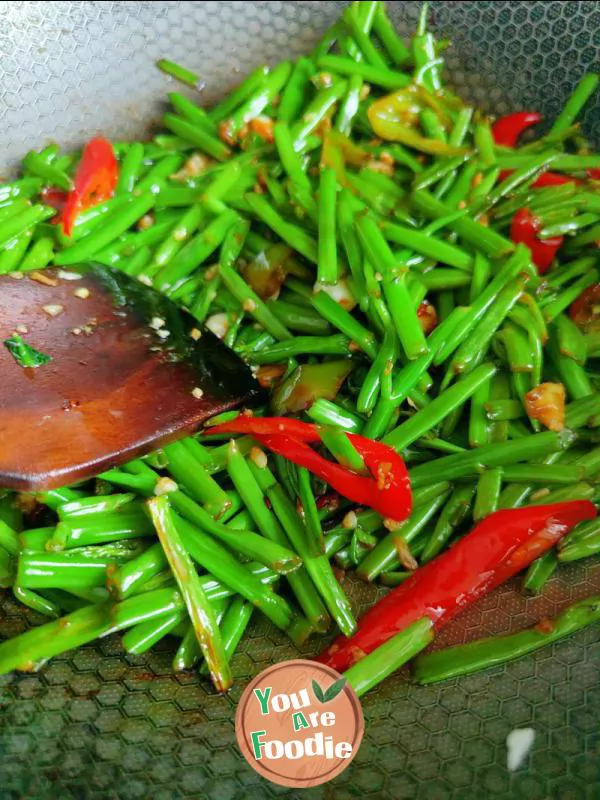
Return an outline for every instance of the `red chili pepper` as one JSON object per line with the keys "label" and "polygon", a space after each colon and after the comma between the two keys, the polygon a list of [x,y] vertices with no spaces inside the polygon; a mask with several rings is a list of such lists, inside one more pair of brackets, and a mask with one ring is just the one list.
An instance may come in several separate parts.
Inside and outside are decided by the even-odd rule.
{"label": "red chili pepper", "polygon": [[590,169],[586,170],[586,173],[589,178],[593,180],[600,181],[600,168],[592,168],[594,169]]}
{"label": "red chili pepper", "polygon": [[241,416],[233,420],[207,429],[206,433],[242,433],[249,434],[266,447],[296,464],[306,468],[326,482],[338,493],[358,504],[371,507],[383,516],[398,521],[406,519],[412,511],[412,498],[408,474],[403,459],[389,446],[356,434],[347,434],[350,441],[362,458],[371,475],[362,476],[339,464],[326,459],[309,445],[321,442],[318,426],[283,417],[260,418]]}
{"label": "red chili pepper", "polygon": [[498,119],[492,126],[492,134],[496,144],[507,147],[515,147],[520,137],[525,130],[539,123],[543,119],[542,115],[536,112],[516,112],[504,116]]}
{"label": "red chili pepper", "polygon": [[527,208],[522,208],[514,215],[511,226],[511,238],[513,242],[525,244],[531,251],[532,259],[540,274],[547,272],[551,265],[559,248],[563,244],[564,237],[560,236],[542,240],[536,237],[541,228],[541,224],[538,218]]}
{"label": "red chili pepper", "polygon": [[383,598],[359,620],[357,632],[350,638],[340,637],[317,659],[341,672],[423,616],[429,616],[437,630],[474,602],[516,574],[553,545],[578,523],[595,517],[598,511],[590,501],[574,501],[563,503],[499,511],[490,515],[447,551],[414,572],[410,578]]}
{"label": "red chili pepper", "polygon": [[546,172],[541,174],[531,186],[530,188],[544,188],[558,186],[570,183],[580,184],[580,182],[577,178],[552,172]]}
{"label": "red chili pepper", "polygon": [[569,314],[574,323],[585,330],[597,328],[600,320],[600,314],[598,310],[600,307],[600,283],[596,283],[583,291],[580,295],[571,305],[569,309]]}
{"label": "red chili pepper", "polygon": [[47,187],[42,190],[41,197],[44,204],[53,208],[57,211],[57,215],[50,221],[54,223],[60,222],[61,214],[64,209],[67,199],[68,193],[62,190],[51,187]]}
{"label": "red chili pepper", "polygon": [[70,236],[76,219],[80,212],[108,199],[112,196],[118,180],[118,167],[111,143],[102,137],[95,137],[84,148],[74,181],[74,188],[68,195],[62,216],[63,229],[66,235]]}
{"label": "red chili pepper", "polygon": [[[536,112],[519,112],[507,115],[497,120],[492,127],[492,134],[496,144],[511,148],[516,146],[520,137],[525,130],[541,121],[544,117]],[[573,177],[550,172],[546,172],[539,176],[530,188],[543,188],[561,185],[567,183],[580,183],[577,179]],[[498,180],[502,181],[511,174],[512,170],[503,170],[500,174]]]}

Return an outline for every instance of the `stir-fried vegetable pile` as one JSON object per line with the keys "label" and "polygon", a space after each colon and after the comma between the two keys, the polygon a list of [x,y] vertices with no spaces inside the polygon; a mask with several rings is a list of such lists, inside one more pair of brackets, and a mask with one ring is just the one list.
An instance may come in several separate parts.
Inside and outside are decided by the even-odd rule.
{"label": "stir-fried vegetable pile", "polygon": [[[352,3],[308,57],[256,70],[216,106],[204,109],[201,95],[171,91],[162,131],[149,142],[90,141],[82,153],[62,153],[55,144],[25,156],[20,179],[0,186],[0,273],[96,261],[121,270],[171,297],[225,341],[246,360],[270,395],[269,403],[233,424],[237,411],[214,420],[222,426],[106,472],[90,483],[28,496],[5,492],[0,502],[0,582],[24,604],[55,620],[0,645],[0,671],[35,668],[58,653],[121,629],[126,651],[141,654],[168,633],[180,639],[173,668],[188,669],[203,659],[218,690],[230,687],[232,655],[256,607],[297,643],[333,627],[349,638],[358,628],[338,568],[401,590],[391,612],[371,611],[356,640],[340,640],[323,658],[343,669],[371,650],[347,675],[361,693],[423,648],[433,637],[436,556],[453,568],[468,542],[476,551],[487,548],[477,527],[457,548],[445,549],[478,522],[493,539],[500,529],[513,531],[491,547],[490,581],[463,571],[454,592],[472,600],[529,564],[523,587],[538,593],[561,563],[600,553],[600,527],[593,504],[600,499],[599,388],[600,294],[597,265],[600,236],[600,158],[583,135],[577,118],[599,82],[597,74],[583,77],[560,115],[534,139],[520,136],[543,120],[533,111],[493,120],[454,95],[442,80],[442,50],[426,27],[426,8],[409,46],[400,40],[381,2]],[[548,641],[598,618],[596,597],[546,631]],[[417,675],[426,682],[473,666],[473,658],[457,655],[450,666],[422,661]],[[531,635],[516,643],[472,653],[480,666],[532,649]],[[190,88],[200,86],[200,76],[165,60],[158,67]],[[399,481],[399,466],[368,438],[391,446],[406,462],[413,492]],[[269,427],[268,416],[296,415],[321,427]],[[397,481],[394,505],[376,505]]]}

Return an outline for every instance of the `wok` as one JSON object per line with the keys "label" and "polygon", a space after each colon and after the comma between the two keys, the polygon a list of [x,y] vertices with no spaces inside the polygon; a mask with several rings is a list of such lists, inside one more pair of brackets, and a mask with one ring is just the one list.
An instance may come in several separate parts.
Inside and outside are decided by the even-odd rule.
{"label": "wok", "polygon": [[[55,659],[41,673],[0,677],[0,798],[115,798],[119,800],[193,798],[261,800],[281,795],[281,790],[265,782],[244,762],[235,742],[233,722],[237,702],[247,680],[273,661],[298,655],[277,630],[258,619],[232,662],[237,684],[229,696],[220,698],[194,674],[172,674],[169,641],[143,656],[125,656],[116,636]],[[255,65],[305,53],[345,4],[335,2],[0,2],[0,66],[1,172],[7,176],[25,151],[55,141],[76,147],[98,131],[112,138],[140,137],[149,130],[172,83],[153,66],[160,56],[178,60],[203,75],[207,103],[230,89]],[[303,800],[368,796],[385,800],[497,798],[591,798],[600,795],[600,627],[595,627],[507,666],[430,687],[412,686],[396,675],[363,699],[367,732],[356,760],[333,783],[301,793]],[[599,2],[448,2],[432,2],[434,27],[454,41],[446,60],[456,90],[479,106],[499,114],[514,108],[539,109],[550,118],[557,113],[577,79],[598,60]],[[479,603],[445,631],[439,646],[524,626],[600,589],[600,570],[587,564],[563,568],[541,597],[527,600],[512,585]],[[506,735],[516,727],[533,727],[537,737],[525,768],[511,775],[506,768]],[[0,602],[0,639],[21,632],[30,621],[7,594]],[[403,35],[414,29],[419,4],[393,1],[390,9]],[[600,96],[584,117],[587,134],[600,140]],[[358,606],[372,601],[375,589],[355,584],[350,591]]]}

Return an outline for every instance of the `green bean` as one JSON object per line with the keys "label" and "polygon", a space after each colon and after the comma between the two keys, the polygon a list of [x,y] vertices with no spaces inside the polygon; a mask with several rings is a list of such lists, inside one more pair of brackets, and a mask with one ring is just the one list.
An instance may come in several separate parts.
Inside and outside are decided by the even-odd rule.
{"label": "green bean", "polygon": [[561,502],[569,502],[573,500],[579,500],[592,499],[595,495],[595,488],[591,485],[582,481],[581,483],[573,484],[554,490],[547,494],[540,492],[539,497],[535,494],[531,496],[529,505],[542,505]]}
{"label": "green bean", "polygon": [[0,275],[20,269],[23,272],[22,261],[31,241],[33,233],[32,229],[24,232],[7,243],[2,251],[0,251]]}
{"label": "green bean", "polygon": [[122,639],[123,648],[128,653],[139,655],[146,652],[165,636],[172,632],[185,621],[186,615],[184,611],[176,611],[169,615],[137,625],[125,633]]}
{"label": "green bean", "polygon": [[344,334],[357,345],[372,359],[376,358],[377,348],[375,336],[331,297],[324,290],[312,295],[311,301],[314,308],[321,316]]}
{"label": "green bean", "polygon": [[[457,209],[461,211],[466,202],[467,197],[471,192],[475,178],[479,171],[480,165],[476,160],[472,159],[467,161],[463,167],[458,172],[457,176],[448,188],[446,192],[438,195],[439,188],[435,194],[436,199],[440,199],[444,196],[444,201],[451,210]],[[448,215],[440,215],[439,221],[444,223],[444,226],[465,215],[461,213],[458,217],[455,213]]]}
{"label": "green bean", "polygon": [[565,422],[567,428],[575,430],[588,425],[591,418],[600,412],[600,395],[595,392],[589,395],[585,395],[580,398],[575,400],[567,405]]}
{"label": "green bean", "polygon": [[528,338],[524,331],[520,328],[506,323],[498,335],[505,345],[508,364],[512,372],[520,372],[531,373],[534,367],[533,360],[533,356]]}
{"label": "green bean", "polygon": [[220,518],[231,504],[228,496],[224,491],[209,474],[207,470],[200,464],[181,442],[173,442],[164,448],[169,461],[168,468],[169,472],[181,486],[185,488],[192,498],[202,504],[208,513],[215,518]]}
{"label": "green bean", "polygon": [[346,671],[344,675],[348,683],[360,697],[412,659],[432,642],[434,638],[433,623],[429,617],[424,617],[415,622],[364,657]]}
{"label": "green bean", "polygon": [[43,596],[29,589],[23,588],[15,583],[12,587],[13,596],[24,605],[42,615],[54,618],[60,618],[60,609],[57,604],[49,600]]}
{"label": "green bean", "polygon": [[444,241],[399,224],[386,222],[383,226],[383,234],[387,239],[411,249],[429,258],[463,270],[470,270],[473,265],[473,259],[470,254],[458,247]]}
{"label": "green bean", "polygon": [[460,525],[467,517],[470,511],[472,502],[475,492],[475,486],[471,484],[457,486],[450,495],[439,516],[433,531],[420,558],[422,564],[427,563],[440,553]]}
{"label": "green bean", "polygon": [[55,213],[54,209],[38,204],[27,208],[21,212],[9,217],[0,223],[0,248],[6,247],[15,239],[34,227],[38,223],[54,215]]}
{"label": "green bean", "polygon": [[304,468],[299,467],[296,469],[297,475],[297,480],[298,494],[302,508],[302,515],[307,538],[309,552],[314,556],[318,556],[324,552],[324,545],[323,534],[319,518],[318,511],[311,485],[310,473]]}
{"label": "green bean", "polygon": [[478,211],[486,210],[492,207],[506,196],[511,194],[519,187],[526,182],[530,182],[540,175],[547,171],[557,158],[557,154],[551,154],[543,153],[530,160],[525,164],[512,171],[485,196],[477,206]]}
{"label": "green bean", "polygon": [[575,400],[581,399],[594,393],[593,387],[585,370],[581,365],[571,358],[561,354],[557,331],[551,328],[551,334],[549,344],[547,349],[552,363],[557,371],[570,399]]}
{"label": "green bean", "polygon": [[470,287],[469,300],[471,304],[480,296],[489,282],[491,275],[491,264],[488,258],[478,251],[475,255],[473,262],[473,267]]}
{"label": "green bean", "polygon": [[108,567],[114,563],[118,563],[114,557],[95,556],[92,552],[93,548],[89,548],[86,552],[78,552],[76,556],[71,550],[55,554],[25,551],[19,556],[17,575],[17,582],[21,587],[29,589],[60,588],[68,590],[72,586],[79,587],[104,586]]}
{"label": "green bean", "polygon": [[580,329],[573,323],[571,319],[563,314],[559,314],[555,319],[553,323],[556,330],[556,342],[559,350],[562,355],[572,359],[579,365],[584,366],[587,358],[587,351],[586,340]]}
{"label": "green bean", "polygon": [[300,113],[305,101],[305,97],[306,91],[310,84],[310,80],[315,71],[314,63],[311,59],[302,57],[295,62],[289,79],[281,95],[281,99],[277,111],[277,118],[280,122],[291,123],[295,121]]}
{"label": "green bean", "polygon": [[274,125],[274,139],[277,149],[278,154],[284,169],[293,183],[308,192],[312,192],[312,188],[311,183],[304,169],[301,158],[294,147],[294,143],[290,128],[288,124],[284,122],[279,122]]}
{"label": "green bean", "polygon": [[24,256],[20,266],[21,271],[27,271],[43,269],[52,261],[54,253],[54,241],[49,237],[42,237],[32,245]]}
{"label": "green bean", "polygon": [[161,59],[155,63],[159,70],[170,76],[195,89],[199,88],[202,83],[199,75],[172,61],[165,59]]}
{"label": "green bean", "polygon": [[9,218],[14,217],[31,208],[31,204],[29,200],[25,198],[17,198],[19,199],[11,200],[0,208],[0,222],[3,222]]}
{"label": "green bean", "polygon": [[349,355],[349,338],[340,334],[325,337],[313,336],[295,336],[292,340],[274,344],[257,353],[250,352],[248,358],[254,364],[276,364],[298,355]]}
{"label": "green bean", "polygon": [[214,122],[217,123],[227,118],[251,95],[259,88],[263,85],[268,74],[268,68],[262,65],[257,68],[219,103],[212,108],[208,113],[209,118]]}
{"label": "green bean", "polygon": [[366,556],[360,563],[357,569],[357,575],[362,579],[369,582],[374,581],[381,573],[395,568],[400,562],[398,547],[398,540],[402,541],[403,545],[409,545],[432,519],[443,506],[448,498],[448,492],[437,497],[427,504],[422,505],[416,508],[408,519],[403,523],[399,529],[390,531]]}
{"label": "green bean", "polygon": [[330,401],[320,398],[313,403],[306,412],[309,417],[319,424],[335,426],[349,432],[359,432],[363,424],[360,417]]}
{"label": "green bean", "polygon": [[391,374],[395,359],[395,336],[392,329],[388,328],[385,333],[383,343],[364,380],[358,396],[356,406],[359,413],[370,414],[374,407],[376,402],[384,372],[387,370],[387,374]]}
{"label": "green bean", "polygon": [[399,37],[394,25],[387,15],[385,5],[378,2],[373,20],[373,28],[377,36],[390,57],[393,63],[397,66],[401,65],[410,59],[410,52]]}
{"label": "green bean", "polygon": [[562,539],[559,543],[558,559],[560,563],[566,563],[596,555],[600,550],[600,537],[598,529],[598,520],[592,520],[592,521],[578,525],[572,532]]}
{"label": "green bean", "polygon": [[27,177],[11,182],[0,184],[0,203],[6,203],[14,200],[18,198],[23,199],[29,198],[37,194],[41,191],[43,184],[41,179],[33,177]]}
{"label": "green bean", "polygon": [[283,241],[314,264],[318,263],[317,245],[314,239],[307,234],[303,229],[283,219],[275,210],[271,208],[267,200],[262,196],[254,193],[245,195],[253,213],[279,236]]}
{"label": "green bean", "polygon": [[83,497],[66,495],[59,504],[54,506],[60,520],[67,520],[78,517],[115,512],[122,510],[127,513],[139,509],[139,503],[135,502],[136,498],[134,492],[116,494],[98,495]]}
{"label": "green bean", "polygon": [[14,529],[7,524],[4,520],[0,519],[0,547],[9,553],[9,555],[14,556],[18,555],[20,548],[18,535]]}
{"label": "green bean", "polygon": [[232,601],[223,618],[221,625],[223,641],[227,658],[231,660],[244,633],[250,621],[253,611],[253,606],[239,597],[235,597]]}
{"label": "green bean", "polygon": [[490,394],[490,382],[486,381],[479,385],[473,394],[471,401],[469,420],[468,438],[470,446],[474,448],[480,447],[489,443],[490,439],[490,428],[486,411],[486,406],[489,402]]}
{"label": "green bean", "polygon": [[[269,304],[270,310],[289,330],[305,334],[319,336],[326,336],[332,331],[326,319],[314,309],[310,308],[306,308],[294,303],[289,303],[282,300],[278,300]],[[348,314],[351,320],[354,319]],[[336,307],[335,301],[332,301]]]}
{"label": "green bean", "polygon": [[214,611],[207,598],[189,554],[184,546],[166,497],[157,497],[148,501],[148,507],[153,520],[158,537],[164,550],[185,603],[199,644],[208,666],[211,677],[217,691],[226,691],[232,683],[232,678],[225,654],[223,642]]}
{"label": "green bean", "polygon": [[172,153],[165,156],[151,166],[145,174],[139,180],[134,193],[136,195],[140,195],[149,191],[153,193],[159,193],[165,181],[168,178],[180,168],[184,160],[182,154],[178,153]]}
{"label": "green bean", "polygon": [[415,190],[430,188],[447,177],[455,175],[457,170],[467,159],[468,155],[464,154],[450,158],[441,158],[434,162],[429,168],[425,169],[416,176],[413,182],[413,186]]}
{"label": "green bean", "polygon": [[477,523],[497,510],[503,479],[504,481],[503,468],[497,468],[485,470],[478,480],[475,501],[473,511],[473,521]]}
{"label": "green bean", "polygon": [[412,52],[416,70],[415,81],[418,75],[426,71],[427,79],[423,77],[422,82],[429,91],[436,92],[441,89],[441,78],[436,57],[436,44],[432,33],[427,30],[427,18],[429,11],[428,3],[426,1],[421,8],[416,34],[412,38]]}
{"label": "green bean", "polygon": [[[283,61],[266,73],[261,81],[254,87],[241,104],[231,112],[223,122],[221,128],[221,136],[229,141],[234,142],[238,137],[243,126],[253,119],[259,116],[273,101],[286,83],[290,75],[292,67],[291,62]],[[214,114],[210,114],[211,118],[215,119]]]}
{"label": "green bean", "polygon": [[427,351],[427,344],[406,286],[406,270],[399,272],[396,261],[374,218],[370,216],[361,216],[356,221],[358,234],[366,256],[373,263],[378,264],[378,268],[384,276],[384,289],[399,340],[408,358],[413,360]]}
{"label": "green bean", "polygon": [[598,275],[597,270],[591,269],[559,294],[556,298],[546,303],[543,307],[543,311],[544,319],[549,323],[553,321],[559,314],[566,310],[583,291],[596,282]]}
{"label": "green bean", "polygon": [[317,279],[320,283],[329,284],[336,284],[339,278],[336,232],[336,212],[338,184],[335,171],[329,167],[321,167],[320,175],[318,209],[318,250]]}
{"label": "green bean", "polygon": [[494,421],[502,421],[519,419],[525,416],[525,411],[522,404],[519,400],[500,399],[500,400],[489,401],[484,404],[484,408],[486,419]]}
{"label": "green bean", "polygon": [[335,74],[348,76],[357,75],[369,83],[391,90],[396,90],[406,87],[410,82],[410,77],[402,73],[385,68],[380,68],[363,62],[358,63],[346,57],[333,55],[322,55],[317,60],[317,66],[321,69],[330,71]]}
{"label": "green bean", "polygon": [[69,248],[59,253],[54,259],[54,263],[60,266],[64,266],[74,264],[91,259],[129,229],[135,222],[149,212],[154,206],[156,202],[156,196],[149,191],[129,200],[126,205],[119,207],[112,213],[106,216],[102,224],[95,228],[92,232]]}
{"label": "green bean", "polygon": [[431,291],[441,291],[447,289],[459,288],[472,285],[472,279],[466,272],[459,270],[452,269],[436,268],[419,276],[419,281],[423,284],[425,289]]}
{"label": "green bean", "polygon": [[46,549],[50,551],[62,550],[66,548],[100,544],[131,538],[139,538],[151,534],[152,528],[147,517],[138,505],[134,509],[86,517],[69,517],[58,524],[51,539],[46,544]]}
{"label": "green bean", "polygon": [[[369,32],[374,20],[375,5],[372,3],[366,3],[361,6],[351,6],[345,9],[342,16],[343,22],[356,43],[359,49],[368,63],[381,69],[387,69],[387,63],[381,54],[370,39]],[[366,20],[365,15],[360,13],[363,9],[367,10]]]}
{"label": "green bean", "polygon": [[146,272],[151,277],[172,260],[183,247],[200,225],[205,222],[206,213],[202,205],[193,205],[179,218],[166,237],[157,247]]}
{"label": "green bean", "polygon": [[523,587],[527,593],[535,594],[539,594],[542,590],[547,582],[556,570],[558,566],[558,561],[554,552],[550,550],[533,562],[529,567],[525,576]]}
{"label": "green bean", "polygon": [[289,548],[288,538],[269,509],[265,506],[263,496],[255,475],[239,450],[235,441],[231,440],[228,447],[228,460],[227,469],[234,485],[239,492],[251,515],[263,536],[275,543],[285,548]]}
{"label": "green bean", "polygon": [[483,119],[475,125],[474,132],[474,142],[481,162],[484,166],[489,167],[494,165],[496,161],[495,145],[490,124],[488,119]]}
{"label": "green bean", "polygon": [[572,94],[563,107],[561,112],[555,121],[549,133],[550,136],[555,136],[571,126],[585,105],[597,88],[600,76],[594,73],[589,73],[580,80]]}
{"label": "green bean", "polygon": [[[270,334],[279,341],[291,339],[292,335],[288,330],[272,312],[269,307],[250,287],[246,282],[234,269],[231,265],[221,261],[219,271],[223,282],[236,298],[244,310],[251,314],[264,328]],[[240,229],[248,230],[246,221],[241,221],[241,225],[234,225],[227,235],[240,236]]]}
{"label": "green bean", "polygon": [[359,109],[361,92],[363,88],[363,80],[361,76],[356,74],[350,76],[348,82],[348,87],[344,98],[340,105],[337,117],[335,123],[335,128],[341,133],[348,136],[352,133],[353,124]]}
{"label": "green bean", "polygon": [[[181,115],[194,125],[212,133],[216,133],[216,127],[213,121],[209,117],[206,111],[195,103],[185,96],[178,92],[172,92],[168,94],[168,98],[177,113]],[[183,141],[186,137],[181,137]]]}
{"label": "green bean", "polygon": [[362,458],[350,441],[346,433],[335,428],[327,427],[321,427],[319,431],[320,438],[324,445],[339,463],[358,474],[369,475],[369,471],[367,469]]}
{"label": "green bean", "polygon": [[66,191],[71,191],[73,184],[71,179],[68,174],[54,165],[51,160],[34,151],[30,151],[23,159],[23,164],[26,169],[35,176],[42,178],[47,184],[57,187]]}
{"label": "green bean", "polygon": [[489,444],[464,453],[443,457],[430,464],[425,464],[414,467],[410,472],[413,489],[441,480],[453,480],[477,475],[484,468],[491,468],[525,462],[559,451],[567,445],[572,437],[567,434],[558,434],[549,431],[533,435],[522,440]]}
{"label": "green bean", "polygon": [[398,450],[402,450],[407,447],[445,418],[456,406],[461,406],[477,389],[483,383],[488,382],[497,369],[492,363],[481,365],[471,373],[460,380],[457,384],[443,392],[421,411],[416,414],[384,437],[384,442]]}
{"label": "green bean", "polygon": [[449,369],[453,373],[462,373],[473,369],[485,358],[490,342],[495,332],[511,309],[519,299],[523,291],[523,281],[515,280],[508,283],[497,295],[493,306],[488,312],[476,325],[470,338],[462,343],[452,358]]}
{"label": "green bean", "polygon": [[325,554],[314,556],[309,551],[304,527],[294,505],[281,486],[277,484],[268,468],[260,468],[251,465],[251,469],[262,490],[268,498],[277,517],[289,535],[295,549],[301,557],[305,567],[314,585],[341,631],[348,637],[355,630],[356,625],[349,601],[334,574]]}
{"label": "green bean", "polygon": [[120,165],[118,181],[115,190],[115,195],[126,194],[133,192],[136,182],[139,177],[142,168],[144,157],[144,145],[140,142],[133,142],[127,152]]}
{"label": "green bean", "polygon": [[480,639],[466,644],[444,649],[418,657],[414,663],[413,676],[417,683],[427,684],[474,672],[515,659],[541,648],[596,622],[600,617],[600,603],[598,597],[590,597],[572,605],[551,621],[517,633]]}
{"label": "green bean", "polygon": [[544,218],[544,226],[538,235],[541,240],[558,236],[571,235],[598,222],[600,218],[597,214],[588,213],[586,214],[580,214],[574,217],[555,222],[552,224],[547,224]]}
{"label": "green bean", "polygon": [[[448,227],[455,232],[464,240],[493,258],[499,258],[511,252],[515,248],[512,243],[496,232],[482,225],[469,217],[461,217],[448,223]],[[441,202],[424,190],[417,190],[412,196],[412,204],[413,208],[431,219],[446,216],[450,217],[454,209],[448,204]]]}
{"label": "green bean", "polygon": [[177,255],[162,268],[156,278],[159,290],[169,293],[194,270],[206,260],[224,240],[230,229],[234,226],[238,219],[237,211],[227,210],[211,222],[205,229],[194,236]]}

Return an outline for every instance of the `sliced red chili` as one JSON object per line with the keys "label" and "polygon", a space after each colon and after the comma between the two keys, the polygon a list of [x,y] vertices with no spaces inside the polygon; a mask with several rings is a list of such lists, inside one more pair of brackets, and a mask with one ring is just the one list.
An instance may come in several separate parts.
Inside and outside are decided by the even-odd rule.
{"label": "sliced red chili", "polygon": [[71,236],[76,218],[82,211],[108,199],[112,196],[118,180],[118,166],[111,143],[102,137],[95,137],[84,148],[74,181],[74,188],[68,195],[62,215],[63,228],[66,235]]}
{"label": "sliced red chili", "polygon": [[234,420],[207,429],[207,433],[243,433],[251,435],[267,448],[315,474],[341,495],[358,504],[370,507],[385,517],[397,521],[405,520],[412,512],[412,498],[408,474],[403,459],[389,446],[356,434],[347,434],[350,441],[362,458],[369,472],[370,476],[362,476],[339,464],[326,459],[310,446],[321,441],[318,426],[285,417],[260,418],[240,416]]}
{"label": "sliced red chili", "polygon": [[[495,143],[502,146],[514,148],[517,144],[520,137],[524,131],[542,121],[542,115],[536,112],[518,112],[499,118],[492,127],[492,133]],[[567,183],[580,183],[576,178],[562,175],[558,173],[546,172],[541,175],[531,184],[531,188],[543,188],[561,185]],[[503,170],[498,177],[500,182],[511,174],[512,170]]]}
{"label": "sliced red chili", "polygon": [[517,112],[500,117],[492,126],[492,134],[496,144],[507,147],[515,147],[521,135],[529,128],[539,123],[543,119],[542,115],[536,112]]}
{"label": "sliced red chili", "polygon": [[522,243],[530,249],[533,261],[541,275],[547,272],[564,240],[562,236],[540,240],[537,235],[541,229],[541,224],[538,218],[527,208],[522,208],[514,215],[511,225],[511,240],[516,243]]}
{"label": "sliced red chili", "polygon": [[447,551],[414,572],[411,577],[372,607],[359,621],[356,634],[350,638],[340,637],[317,659],[337,670],[342,671],[423,616],[429,616],[437,630],[474,602],[519,572],[541,554],[545,552],[578,523],[596,517],[598,511],[590,501],[574,501],[565,503],[498,511],[485,519]]}
{"label": "sliced red chili", "polygon": [[569,183],[579,184],[581,182],[575,177],[552,172],[546,172],[541,174],[531,186],[531,188],[545,188],[563,185]]}
{"label": "sliced red chili", "polygon": [[600,283],[596,283],[584,290],[580,296],[570,305],[569,314],[574,323],[585,330],[597,329],[600,325]]}
{"label": "sliced red chili", "polygon": [[53,217],[51,221],[55,223],[61,221],[61,213],[63,212],[68,196],[68,192],[52,187],[47,187],[42,190],[41,197],[44,204],[54,208],[57,212],[57,216]]}

